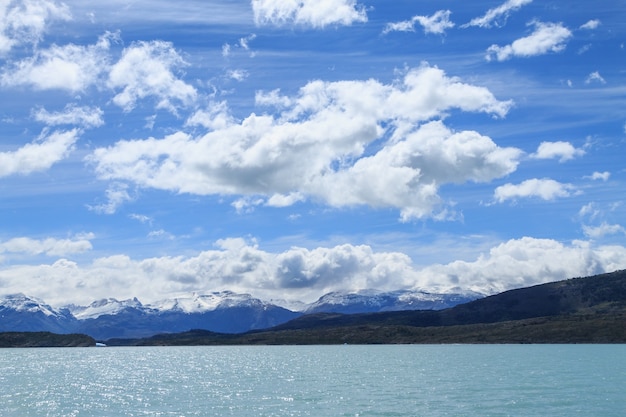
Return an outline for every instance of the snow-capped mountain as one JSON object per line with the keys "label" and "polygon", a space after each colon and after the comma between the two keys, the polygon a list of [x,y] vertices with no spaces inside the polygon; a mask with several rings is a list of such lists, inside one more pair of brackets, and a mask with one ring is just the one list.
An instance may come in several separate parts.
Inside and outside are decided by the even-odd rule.
{"label": "snow-capped mountain", "polygon": [[70,333],[76,324],[76,320],[69,310],[65,309],[58,310],[45,303],[44,301],[34,297],[30,297],[20,293],[8,295],[0,298],[0,331],[49,331],[59,333]]}
{"label": "snow-capped mountain", "polygon": [[45,303],[43,300],[33,297],[29,297],[21,293],[16,294],[10,294],[0,299],[0,309],[7,310],[14,310],[18,312],[25,312],[34,314],[40,313],[50,317],[56,317],[61,315],[61,313]]}
{"label": "snow-capped mountain", "polygon": [[436,294],[414,291],[379,292],[370,290],[353,293],[334,292],[324,295],[314,303],[298,305],[297,310],[292,310],[255,298],[248,294],[238,294],[230,291],[214,292],[196,292],[144,305],[136,298],[119,301],[113,298],[102,299],[85,306],[70,305],[60,309],[55,309],[39,299],[21,294],[17,294],[0,297],[0,331],[49,331],[57,333],[83,333],[100,340],[115,338],[133,338],[146,337],[161,333],[171,333],[199,329],[225,333],[239,333],[276,326],[305,314],[328,312],[349,314],[356,313],[403,310],[435,310],[444,309],[482,297],[478,293],[455,294]]}
{"label": "snow-capped mountain", "polygon": [[240,333],[255,329],[267,328],[283,323],[296,317],[301,314],[262,301],[247,294],[241,294],[226,291],[207,293],[193,293],[144,305],[135,298],[130,300],[120,301],[113,299],[100,300],[86,307],[71,307],[79,323],[77,330],[98,339],[147,337],[159,333],[181,332],[193,329],[200,329],[226,333]]}
{"label": "snow-capped mountain", "polygon": [[413,310],[440,310],[471,301],[483,297],[482,294],[470,292],[462,294],[440,294],[417,291],[404,290],[387,292],[382,292],[370,290],[366,290],[353,293],[337,292],[328,293],[306,307],[303,312],[307,314],[326,312],[349,314],[390,311]]}
{"label": "snow-capped mountain", "polygon": [[75,318],[79,320],[93,319],[105,315],[113,315],[118,314],[128,308],[135,309],[141,309],[144,307],[137,298],[119,301],[114,298],[108,298],[95,301],[87,306],[68,305],[67,307]]}
{"label": "snow-capped mountain", "polygon": [[150,307],[163,312],[167,311],[171,312],[192,313],[202,313],[219,309],[248,306],[261,307],[268,304],[247,294],[239,294],[229,291],[221,291],[223,292],[200,293],[196,292],[186,295],[170,299],[166,299],[149,304]]}

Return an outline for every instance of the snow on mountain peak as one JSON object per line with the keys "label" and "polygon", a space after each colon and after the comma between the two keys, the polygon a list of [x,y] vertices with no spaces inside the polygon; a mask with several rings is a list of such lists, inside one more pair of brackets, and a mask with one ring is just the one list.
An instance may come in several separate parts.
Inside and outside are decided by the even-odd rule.
{"label": "snow on mountain peak", "polygon": [[15,294],[4,295],[0,300],[0,307],[11,309],[21,312],[27,312],[32,313],[41,312],[47,316],[60,316],[60,313],[40,299],[26,295],[22,293]]}
{"label": "snow on mountain peak", "polygon": [[305,309],[304,313],[327,312],[353,313],[383,311],[437,309],[446,308],[481,297],[477,294],[439,294],[413,290],[401,290],[385,292],[374,290],[362,290],[355,292],[332,292],[324,295]]}
{"label": "snow on mountain peak", "polygon": [[119,301],[114,298],[107,298],[103,299],[97,300],[86,306],[77,306],[73,305],[68,307],[73,315],[80,320],[91,319],[99,317],[103,315],[112,315],[117,314],[123,310],[128,308],[137,309],[142,309],[143,307],[142,303],[136,298]]}
{"label": "snow on mountain peak", "polygon": [[149,305],[150,307],[160,311],[174,311],[188,313],[200,313],[215,310],[219,308],[223,308],[247,305],[252,305],[257,303],[261,303],[261,301],[254,299],[248,294],[238,294],[231,291],[224,291],[220,292],[210,292],[206,293],[200,292],[196,292],[171,299],[167,299],[156,302]]}

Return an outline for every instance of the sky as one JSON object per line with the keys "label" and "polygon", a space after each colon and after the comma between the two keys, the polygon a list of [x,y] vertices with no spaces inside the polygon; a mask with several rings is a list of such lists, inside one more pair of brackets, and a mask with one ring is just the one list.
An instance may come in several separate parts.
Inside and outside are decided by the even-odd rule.
{"label": "sky", "polygon": [[410,289],[437,292],[477,291],[486,294],[547,282],[626,268],[626,50],[625,1],[539,0],[416,1],[402,0],[179,0],[110,0],[102,3],[77,0],[0,0],[0,294],[25,293],[58,306],[110,297],[150,302],[192,292],[236,291],[263,299],[311,302],[329,291],[390,290]]}

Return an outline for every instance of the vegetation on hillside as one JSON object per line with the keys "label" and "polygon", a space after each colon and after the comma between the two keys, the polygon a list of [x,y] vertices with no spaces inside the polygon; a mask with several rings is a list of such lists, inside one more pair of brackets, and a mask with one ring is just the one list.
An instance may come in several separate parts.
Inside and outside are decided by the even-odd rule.
{"label": "vegetation on hillside", "polygon": [[[572,279],[513,290],[440,311],[403,311],[361,314],[341,314],[331,313],[306,315],[274,328],[240,334],[224,334],[201,330],[194,330],[173,334],[163,334],[141,339],[109,339],[106,345],[225,345],[320,344],[465,343],[626,343],[626,270],[612,273]],[[47,332],[0,332],[0,347],[50,347],[95,346],[95,340],[88,336],[77,334],[60,335]]]}
{"label": "vegetation on hillside", "polygon": [[86,335],[78,334],[57,334],[49,332],[5,332],[0,334],[0,348],[19,347],[88,347],[96,345],[96,341],[92,338]]}
{"label": "vegetation on hillside", "polygon": [[550,283],[509,291],[448,309],[439,311],[408,311],[349,315],[339,314],[317,314],[304,316],[268,330],[251,332],[236,335],[197,330],[176,334],[159,335],[144,339],[117,339],[107,341],[111,345],[213,345],[236,344],[344,344],[419,343],[626,343],[626,270],[613,273]]}

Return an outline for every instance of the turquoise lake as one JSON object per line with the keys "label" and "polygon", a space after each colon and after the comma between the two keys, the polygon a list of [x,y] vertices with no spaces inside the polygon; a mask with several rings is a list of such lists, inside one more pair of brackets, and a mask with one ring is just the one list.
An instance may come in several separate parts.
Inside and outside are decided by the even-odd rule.
{"label": "turquoise lake", "polygon": [[626,415],[626,345],[389,345],[361,346],[336,346],[161,347],[0,349],[0,416],[360,416],[573,416],[622,417]]}

